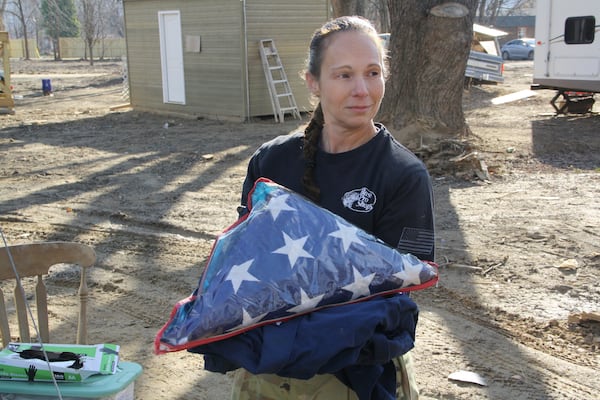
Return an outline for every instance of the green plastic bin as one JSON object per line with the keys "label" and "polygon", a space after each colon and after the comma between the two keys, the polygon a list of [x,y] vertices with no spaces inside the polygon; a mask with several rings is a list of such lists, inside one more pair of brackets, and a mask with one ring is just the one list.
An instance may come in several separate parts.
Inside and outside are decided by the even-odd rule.
{"label": "green plastic bin", "polygon": [[[58,386],[63,400],[97,399],[106,400],[134,400],[134,382],[144,369],[137,363],[120,361],[116,374],[108,375],[93,375],[81,382],[59,382]],[[35,382],[0,380],[0,400],[54,400],[58,398],[55,385],[51,382]]]}

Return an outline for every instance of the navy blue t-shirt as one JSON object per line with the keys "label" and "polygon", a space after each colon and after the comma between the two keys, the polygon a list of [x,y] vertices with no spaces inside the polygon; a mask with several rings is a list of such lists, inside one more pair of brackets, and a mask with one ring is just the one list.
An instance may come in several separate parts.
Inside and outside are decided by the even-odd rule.
{"label": "navy blue t-shirt", "polygon": [[[423,163],[412,152],[395,140],[383,125],[378,125],[379,130],[376,136],[362,146],[347,152],[333,154],[318,150],[316,157],[315,180],[321,192],[320,205],[403,252],[410,253],[423,260],[434,261],[434,224],[431,179]],[[262,176],[301,194],[305,194],[302,182],[305,166],[303,151],[303,131],[291,134],[277,137],[261,146],[251,158],[242,192],[242,205],[247,206],[248,195],[256,180]]]}

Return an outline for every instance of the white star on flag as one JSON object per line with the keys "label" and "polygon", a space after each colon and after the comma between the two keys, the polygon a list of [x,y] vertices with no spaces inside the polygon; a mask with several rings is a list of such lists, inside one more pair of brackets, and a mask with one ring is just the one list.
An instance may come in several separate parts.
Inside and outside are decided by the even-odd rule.
{"label": "white star on flag", "polygon": [[342,240],[343,247],[345,252],[347,252],[349,248],[352,243],[363,243],[358,236],[356,228],[350,226],[344,225],[337,221],[336,222],[339,229],[331,233],[330,232],[330,236],[336,237]]}
{"label": "white star on flag", "polygon": [[318,304],[325,295],[319,295],[312,298],[309,298],[305,291],[302,288],[300,291],[301,295],[301,299],[300,304],[287,310],[289,312],[294,313],[298,313],[316,308]]}
{"label": "white star on flag", "polygon": [[245,309],[242,309],[243,313],[243,319],[242,326],[248,326],[253,324],[259,321],[268,313],[264,313],[260,314],[253,318],[251,316]]}
{"label": "white star on flag", "polygon": [[403,280],[403,286],[407,287],[411,285],[417,285],[421,284],[420,274],[422,267],[421,265],[415,265],[405,260],[404,259],[403,264],[404,267],[403,270],[392,275],[398,278]]}
{"label": "white star on flag", "polygon": [[233,286],[234,290],[236,294],[240,286],[243,281],[260,281],[249,273],[248,270],[254,260],[253,259],[241,264],[233,266],[227,276],[225,280],[226,281],[230,280]]}
{"label": "white star on flag", "polygon": [[290,263],[290,266],[292,269],[294,265],[298,258],[302,257],[307,258],[314,258],[312,255],[304,250],[303,247],[305,243],[309,236],[307,236],[294,240],[290,237],[284,232],[283,233],[285,244],[284,246],[280,248],[273,251],[275,253],[287,255]]}
{"label": "white star on flag", "polygon": [[234,331],[245,327],[250,326],[258,322],[268,314],[266,313],[260,314],[253,318],[243,307],[242,309],[242,323],[234,328],[228,329],[228,331]]}
{"label": "white star on flag", "polygon": [[347,285],[342,287],[345,290],[352,292],[352,300],[356,299],[362,296],[370,295],[370,291],[369,286],[374,278],[376,274],[372,273],[368,275],[363,277],[359,271],[353,266],[353,282]]}
{"label": "white star on flag", "polygon": [[276,220],[279,215],[282,211],[295,211],[296,209],[286,204],[286,201],[289,195],[279,196],[271,199],[269,206],[269,210],[268,210],[271,214],[274,221]]}

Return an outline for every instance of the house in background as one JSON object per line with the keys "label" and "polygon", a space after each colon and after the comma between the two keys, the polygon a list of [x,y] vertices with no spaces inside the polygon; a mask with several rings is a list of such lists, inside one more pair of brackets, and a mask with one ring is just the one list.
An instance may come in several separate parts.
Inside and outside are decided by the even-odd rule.
{"label": "house in background", "polygon": [[330,17],[328,0],[123,0],[127,48],[127,61],[130,102],[134,109],[159,113],[214,119],[221,119],[245,121],[253,117],[273,115],[273,107],[259,51],[259,40],[273,38],[300,112],[312,110],[308,91],[299,72],[303,70],[311,34]]}
{"label": "house in background", "polygon": [[500,16],[496,17],[496,23],[494,24],[494,28],[504,31],[509,34],[501,39],[501,44],[514,39],[523,38],[535,38],[535,16],[529,15],[525,16]]}

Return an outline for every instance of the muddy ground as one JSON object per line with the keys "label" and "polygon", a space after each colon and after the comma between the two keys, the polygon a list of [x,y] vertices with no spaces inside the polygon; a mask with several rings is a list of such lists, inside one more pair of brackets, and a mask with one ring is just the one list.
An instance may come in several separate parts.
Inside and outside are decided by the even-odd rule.
{"label": "muddy ground", "polygon": [[[267,118],[244,124],[175,118],[142,113],[120,106],[128,103],[121,62],[97,62],[93,67],[82,61],[11,61],[15,101],[14,114],[0,115],[0,226],[10,244],[51,240],[75,240],[93,245],[99,257],[90,277],[92,292],[89,342],[113,342],[121,345],[123,359],[142,363],[145,372],[136,383],[136,399],[227,399],[231,376],[203,372],[201,357],[183,352],[153,356],[151,343],[176,302],[192,293],[217,234],[233,222],[246,163],[257,146],[265,140],[291,131],[307,121],[289,120],[280,125]],[[600,323],[577,316],[600,311],[600,114],[555,116],[549,102],[554,93],[540,90],[529,98],[493,106],[492,98],[530,88],[533,69],[530,61],[514,61],[506,63],[506,82],[498,86],[473,87],[465,93],[464,102],[474,154],[456,164],[475,160],[483,168],[478,174],[468,169],[431,168],[435,187],[437,242],[441,277],[439,285],[413,295],[421,309],[415,353],[422,396],[426,399],[592,399],[600,394]],[[67,306],[75,305],[76,275],[71,267],[62,267],[46,281],[53,294],[50,315],[56,319],[52,332],[63,341],[74,340],[74,315]],[[474,371],[486,380],[486,386],[449,380],[451,372]],[[43,96],[41,82],[51,78],[53,96]]]}

